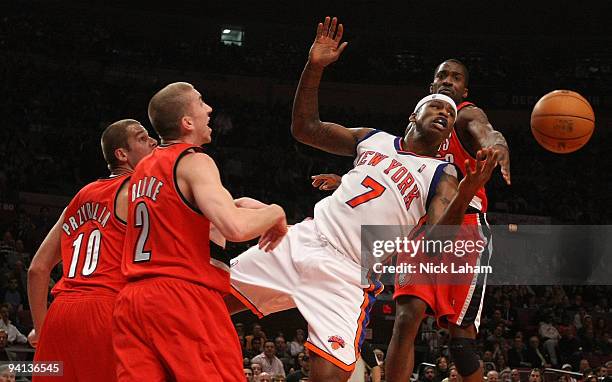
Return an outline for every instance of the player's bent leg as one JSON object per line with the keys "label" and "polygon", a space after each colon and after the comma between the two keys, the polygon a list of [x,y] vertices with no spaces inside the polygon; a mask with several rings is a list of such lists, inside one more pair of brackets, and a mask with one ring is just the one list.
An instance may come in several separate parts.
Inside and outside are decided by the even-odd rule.
{"label": "player's bent leg", "polygon": [[314,382],[346,382],[350,377],[353,371],[346,371],[337,366],[333,363],[311,351],[309,354],[310,362],[310,366],[309,381]]}
{"label": "player's bent leg", "polygon": [[475,341],[477,332],[474,323],[464,327],[452,324],[449,324],[449,331],[451,336],[450,345],[450,354],[457,368],[458,373],[461,375],[464,382],[481,382],[483,379],[483,370],[480,363],[479,358],[476,353],[476,348]]}
{"label": "player's bent leg", "polygon": [[385,364],[385,373],[386,381],[391,382],[400,382],[409,381],[414,367],[414,341],[418,332],[419,327],[428,305],[422,300],[413,296],[399,296],[396,300],[396,316],[392,335]]}

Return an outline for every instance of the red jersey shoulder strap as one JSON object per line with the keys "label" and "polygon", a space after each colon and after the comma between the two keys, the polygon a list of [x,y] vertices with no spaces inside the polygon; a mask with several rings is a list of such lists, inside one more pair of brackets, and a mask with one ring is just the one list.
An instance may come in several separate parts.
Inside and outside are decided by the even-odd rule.
{"label": "red jersey shoulder strap", "polygon": [[458,111],[465,107],[470,106],[476,106],[475,104],[469,101],[464,101],[457,105],[457,111]]}

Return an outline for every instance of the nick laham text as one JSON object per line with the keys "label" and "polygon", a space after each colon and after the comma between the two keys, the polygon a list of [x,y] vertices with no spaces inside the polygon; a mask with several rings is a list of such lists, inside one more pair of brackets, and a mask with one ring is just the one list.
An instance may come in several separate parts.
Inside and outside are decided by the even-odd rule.
{"label": "nick laham text", "polygon": [[492,266],[470,265],[469,263],[459,264],[452,263],[448,264],[432,263],[403,264],[393,265],[384,265],[381,263],[375,263],[372,267],[373,272],[380,274],[387,274],[385,273],[395,274],[465,274],[484,273],[489,274],[493,273]]}

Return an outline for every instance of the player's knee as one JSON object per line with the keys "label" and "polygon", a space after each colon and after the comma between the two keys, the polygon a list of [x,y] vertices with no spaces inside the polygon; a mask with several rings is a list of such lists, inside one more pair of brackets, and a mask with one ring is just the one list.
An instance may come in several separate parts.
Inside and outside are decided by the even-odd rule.
{"label": "player's knee", "polygon": [[411,300],[405,301],[398,301],[396,309],[396,327],[400,332],[400,334],[404,333],[409,334],[416,335],[417,332],[424,313],[424,309],[419,302]]}
{"label": "player's knee", "polygon": [[480,363],[475,351],[475,339],[460,337],[455,338],[451,338],[450,343],[450,353],[455,363],[458,372],[461,376],[466,377],[477,371],[480,367]]}

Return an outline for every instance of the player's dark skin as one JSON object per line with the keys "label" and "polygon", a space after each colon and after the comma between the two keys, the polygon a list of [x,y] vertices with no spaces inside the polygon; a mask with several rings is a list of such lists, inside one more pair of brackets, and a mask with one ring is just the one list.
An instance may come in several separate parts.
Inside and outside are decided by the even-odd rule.
{"label": "player's dark skin", "polygon": [[[385,371],[387,381],[392,382],[409,380],[414,368],[414,341],[418,332],[420,324],[428,305],[420,298],[413,296],[401,296],[396,299],[396,319],[394,324],[393,335],[389,346]],[[488,147],[492,147],[499,150],[500,156],[498,162],[503,176],[507,184],[511,185],[509,152],[506,141],[502,134],[493,128],[483,110],[474,106],[468,106],[460,109],[455,123],[454,130],[462,145],[473,158],[479,150]],[[445,61],[436,68],[433,81],[430,87],[430,92],[443,94],[452,98],[457,105],[464,101],[468,95],[467,83],[469,74],[464,66],[454,61]],[[476,326],[472,323],[466,326],[448,325],[451,337],[476,339]],[[483,378],[482,368],[470,375],[461,377],[467,382],[480,382]]]}
{"label": "player's dark skin", "polygon": [[[386,377],[388,381],[405,381],[409,379],[414,367],[414,340],[418,332],[421,320],[425,313],[427,306],[423,300],[413,296],[401,296],[396,299],[396,318],[393,335],[388,352],[386,366]],[[509,152],[506,141],[501,133],[494,130],[483,110],[475,106],[466,106],[459,111],[455,124],[454,129],[462,145],[473,158],[480,149],[491,147],[499,151],[500,155],[498,161],[504,179],[509,186],[511,182]],[[464,101],[468,95],[467,83],[469,75],[465,67],[460,63],[450,60],[442,63],[436,68],[433,81],[430,86],[430,92],[443,94],[449,96],[458,104]],[[331,190],[337,188],[341,178],[333,174],[321,174],[313,177],[313,186],[326,190]],[[455,337],[476,338],[476,327],[472,324],[465,327],[454,325],[449,325],[450,334]],[[470,375],[462,377],[469,382],[482,381],[482,369]]]}

